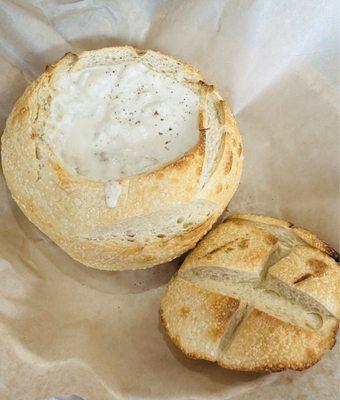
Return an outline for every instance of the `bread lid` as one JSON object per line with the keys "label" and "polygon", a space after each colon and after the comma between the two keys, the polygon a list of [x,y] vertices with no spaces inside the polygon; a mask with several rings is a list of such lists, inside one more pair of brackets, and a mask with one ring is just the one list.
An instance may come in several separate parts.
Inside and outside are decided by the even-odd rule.
{"label": "bread lid", "polygon": [[287,222],[273,218],[251,215],[237,215],[231,217],[211,231],[185,259],[177,275],[170,283],[161,305],[161,316],[167,332],[176,345],[190,357],[215,361],[225,368],[248,371],[277,371],[285,369],[305,369],[317,362],[327,350],[333,347],[340,316],[340,269],[335,260],[338,256],[336,252],[312,234]]}

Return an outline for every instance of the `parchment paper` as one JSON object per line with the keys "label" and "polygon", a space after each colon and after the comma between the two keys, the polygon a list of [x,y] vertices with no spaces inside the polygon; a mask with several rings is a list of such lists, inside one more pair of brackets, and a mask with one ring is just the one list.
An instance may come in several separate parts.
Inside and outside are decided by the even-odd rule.
{"label": "parchment paper", "polygon": [[[332,0],[268,1],[254,0],[94,1],[18,1],[0,0],[0,131],[13,104],[29,82],[39,75],[46,66],[70,50],[89,49],[126,43],[159,50],[180,57],[201,70],[208,81],[217,85],[235,113],[245,144],[245,167],[240,187],[228,210],[265,213],[291,220],[315,232],[334,247],[338,247],[339,209],[339,159],[337,95],[339,60],[338,55],[337,2]],[[262,398],[280,398],[287,392],[292,400],[305,397],[335,399],[338,392],[336,349],[328,354],[318,365],[303,373],[287,373],[267,375],[234,373],[207,362],[187,359],[166,337],[159,323],[158,307],[166,284],[176,269],[176,262],[137,272],[102,272],[89,269],[74,261],[29,223],[12,200],[0,173],[0,400],[25,400],[77,395],[87,400],[142,399],[191,399]],[[252,394],[241,394],[250,389]]]}

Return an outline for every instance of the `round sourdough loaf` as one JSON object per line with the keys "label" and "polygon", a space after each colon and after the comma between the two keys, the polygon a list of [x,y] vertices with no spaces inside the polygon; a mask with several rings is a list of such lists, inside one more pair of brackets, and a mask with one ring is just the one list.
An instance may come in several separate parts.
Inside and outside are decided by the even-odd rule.
{"label": "round sourdough loaf", "polygon": [[206,84],[197,70],[173,58],[151,50],[143,51],[128,46],[84,52],[78,55],[68,53],[30,85],[15,105],[8,119],[2,139],[2,167],[11,194],[25,215],[43,232],[75,259],[94,268],[110,270],[144,268],[171,260],[191,248],[208,231],[229,202],[238,185],[242,167],[242,144],[236,123],[228,107],[214,87]]}
{"label": "round sourdough loaf", "polygon": [[340,317],[340,268],[336,261],[340,255],[312,234],[285,221],[254,215],[234,215],[211,231],[186,258],[177,275],[171,280],[161,306],[161,318],[169,336],[178,347],[189,357],[215,361],[223,367],[235,370],[250,371],[278,371],[286,369],[303,370],[320,360],[325,351],[333,347]]}

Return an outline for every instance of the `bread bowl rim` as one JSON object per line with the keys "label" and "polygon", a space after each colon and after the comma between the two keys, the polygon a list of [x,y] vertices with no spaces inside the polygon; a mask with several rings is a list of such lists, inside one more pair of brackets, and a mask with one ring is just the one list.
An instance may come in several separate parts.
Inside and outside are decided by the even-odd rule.
{"label": "bread bowl rim", "polygon": [[[198,107],[198,138],[194,146],[180,156],[153,169],[111,180],[120,184],[142,177],[147,178],[158,175],[172,169],[179,169],[188,164],[196,157],[201,158],[201,169],[202,171],[205,156],[206,144],[206,132],[207,128],[205,122],[204,110],[201,109],[202,99],[204,92],[213,94],[220,103],[219,112],[219,122],[222,128],[226,129],[227,113],[225,107],[228,104],[223,100],[216,87],[205,82],[201,74],[197,68],[191,66],[177,57],[171,56],[155,50],[149,49],[145,50],[129,45],[124,46],[111,46],[93,50],[88,50],[77,53],[67,52],[54,63],[46,67],[44,73],[40,75],[37,79],[38,80],[46,74],[52,76],[56,67],[68,57],[77,57],[76,61],[91,54],[106,51],[127,49],[133,52],[135,56],[142,57],[148,53],[155,54],[165,59],[169,59],[174,61],[184,70],[189,73],[193,73],[199,80],[192,82],[188,82],[192,85],[197,85],[199,102]],[[48,143],[42,136],[42,140],[49,150],[49,162],[61,181],[66,185],[79,184],[94,187],[102,187],[108,182],[97,179],[92,179],[76,175],[69,171],[66,164],[60,159],[55,154]],[[221,137],[219,154],[222,154],[225,147],[225,135],[222,134]],[[219,158],[216,163],[218,164]]]}

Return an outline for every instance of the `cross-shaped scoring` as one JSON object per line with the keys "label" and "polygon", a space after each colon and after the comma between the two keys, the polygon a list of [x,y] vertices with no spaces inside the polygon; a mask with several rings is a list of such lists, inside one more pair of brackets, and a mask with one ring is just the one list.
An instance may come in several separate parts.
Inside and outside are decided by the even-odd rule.
{"label": "cross-shaped scoring", "polygon": [[286,369],[302,370],[309,367],[320,360],[325,351],[333,347],[340,314],[340,269],[335,260],[338,256],[336,252],[312,234],[287,222],[271,218],[252,215],[237,215],[229,219],[210,232],[186,258],[177,275],[170,283],[161,307],[161,316],[167,332],[176,345],[190,357],[217,361],[219,365],[230,369],[252,371],[276,371]]}

